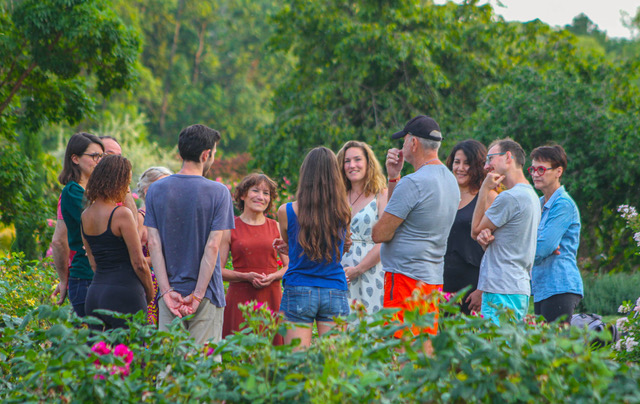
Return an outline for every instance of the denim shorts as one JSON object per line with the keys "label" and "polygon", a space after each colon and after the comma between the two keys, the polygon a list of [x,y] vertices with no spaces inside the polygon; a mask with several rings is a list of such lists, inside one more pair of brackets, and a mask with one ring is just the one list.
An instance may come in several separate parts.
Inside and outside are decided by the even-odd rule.
{"label": "denim shorts", "polygon": [[320,322],[334,322],[334,317],[345,316],[349,315],[348,295],[348,291],[335,289],[304,286],[285,286],[281,303],[280,310],[284,315],[286,321],[297,323],[304,323],[311,324],[315,321]]}

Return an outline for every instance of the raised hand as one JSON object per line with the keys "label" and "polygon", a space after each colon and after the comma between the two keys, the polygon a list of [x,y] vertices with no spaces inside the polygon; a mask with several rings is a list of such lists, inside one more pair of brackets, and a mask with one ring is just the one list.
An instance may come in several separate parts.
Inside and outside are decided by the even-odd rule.
{"label": "raised hand", "polygon": [[404,161],[402,150],[395,148],[393,148],[388,150],[387,156],[385,164],[389,178],[396,178],[400,177],[401,171],[403,167]]}
{"label": "raised hand", "polygon": [[484,181],[482,185],[484,187],[488,190],[497,190],[497,189],[502,182],[504,180],[505,176],[493,172],[489,172],[486,176]]}

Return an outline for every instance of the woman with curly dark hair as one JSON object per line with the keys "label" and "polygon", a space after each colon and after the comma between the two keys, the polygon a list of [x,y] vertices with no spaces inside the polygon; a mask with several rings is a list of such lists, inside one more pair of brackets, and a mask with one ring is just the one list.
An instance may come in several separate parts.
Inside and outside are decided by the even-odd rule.
{"label": "woman with curly dark hair", "polygon": [[[447,249],[444,259],[444,281],[443,288],[444,292],[454,293],[468,286],[472,286],[463,299],[461,309],[464,314],[471,314],[466,301],[468,295],[477,288],[480,264],[484,251],[477,241],[471,238],[471,222],[476,204],[478,192],[486,174],[484,168],[487,150],[483,144],[473,139],[469,139],[456,144],[447,159],[446,164],[456,178],[460,191],[461,198],[456,216],[448,238]],[[493,193],[491,201],[496,198],[497,193]]]}
{"label": "woman with curly dark hair", "polygon": [[[226,295],[222,337],[226,336],[241,329],[240,325],[246,321],[237,305],[249,301],[254,301],[267,304],[274,312],[279,311],[282,297],[281,279],[287,268],[289,256],[281,255],[282,266],[279,270],[277,251],[273,247],[274,240],[280,238],[280,228],[276,221],[265,216],[271,209],[273,201],[277,198],[276,183],[264,174],[254,173],[245,177],[236,188],[234,199],[241,214],[235,218],[235,229],[224,231],[220,247],[220,255],[223,280],[230,282]],[[230,252],[232,257],[233,270],[224,269]],[[278,334],[274,340],[274,345],[281,345],[284,339]]]}
{"label": "woman with curly dark hair", "polygon": [[93,280],[88,290],[85,305],[86,314],[99,318],[104,322],[104,327],[95,327],[102,329],[125,327],[125,321],[114,317],[95,313],[98,308],[121,313],[136,313],[141,310],[146,312],[147,304],[153,300],[154,293],[150,271],[144,256],[133,213],[125,207],[120,206],[129,190],[131,178],[131,164],[126,158],[115,155],[108,155],[99,162],[88,181],[85,196],[90,205],[82,214],[81,230],[85,248],[94,273]]}
{"label": "woman with curly dark hair", "polygon": [[[300,347],[309,347],[311,340],[313,323],[316,322],[319,336],[328,332],[335,326],[334,317],[349,315],[347,281],[341,261],[351,219],[351,213],[347,198],[346,189],[335,154],[325,147],[317,147],[310,151],[301,166],[296,201],[280,206],[278,212],[282,241],[288,244],[289,267],[283,278],[284,290],[280,310],[284,315],[285,320],[294,326],[285,334],[285,344],[297,338],[301,340]],[[276,246],[281,242],[277,239]]]}

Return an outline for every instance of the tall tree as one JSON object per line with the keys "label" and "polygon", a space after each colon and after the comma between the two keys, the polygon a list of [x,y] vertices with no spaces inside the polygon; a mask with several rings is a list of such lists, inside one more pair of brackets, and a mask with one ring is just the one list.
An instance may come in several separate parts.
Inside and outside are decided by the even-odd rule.
{"label": "tall tree", "polygon": [[176,0],[118,0],[115,7],[122,16],[142,31],[145,44],[140,62],[148,74],[146,85],[134,94],[149,119],[149,133],[161,139],[164,144],[174,145],[176,134],[185,126],[198,122],[221,130],[223,134],[221,151],[245,152],[249,139],[256,133],[258,127],[272,121],[269,101],[276,83],[288,70],[287,55],[274,54],[264,46],[273,31],[267,17],[279,8],[279,4],[270,0],[206,0],[197,2]]}
{"label": "tall tree", "polygon": [[52,209],[44,203],[42,190],[46,175],[40,168],[46,159],[40,147],[39,130],[44,123],[66,121],[74,124],[92,110],[94,102],[88,91],[93,88],[106,98],[114,89],[126,88],[135,78],[135,61],[139,45],[136,33],[123,25],[121,21],[105,2],[94,0],[25,0],[18,2],[3,1],[0,5],[0,24],[2,35],[0,39],[0,135],[4,144],[0,159],[3,165],[11,164],[18,152],[24,165],[38,168],[34,177],[23,177],[27,181],[19,187],[3,188],[2,194],[12,196],[1,200],[5,204],[0,211],[0,220],[4,223],[15,223],[17,239],[13,248],[25,251],[30,258],[37,254],[34,241],[44,227],[44,215]]}
{"label": "tall tree", "polygon": [[476,108],[480,91],[486,86],[500,81],[503,74],[515,64],[526,64],[541,68],[560,63],[573,53],[567,32],[556,32],[538,21],[527,24],[509,23],[496,16],[490,6],[478,6],[476,1],[468,1],[460,5],[451,2],[439,7],[427,0],[376,1],[358,0],[346,3],[338,0],[290,0],[275,19],[277,30],[272,42],[276,50],[293,54],[297,62],[295,70],[277,90],[274,105],[276,120],[253,145],[254,166],[269,173],[296,177],[299,166],[307,148],[320,144],[336,149],[348,139],[367,140],[380,154],[391,145],[389,136],[413,116],[425,113],[435,117],[441,124],[446,136],[458,130],[463,122]]}

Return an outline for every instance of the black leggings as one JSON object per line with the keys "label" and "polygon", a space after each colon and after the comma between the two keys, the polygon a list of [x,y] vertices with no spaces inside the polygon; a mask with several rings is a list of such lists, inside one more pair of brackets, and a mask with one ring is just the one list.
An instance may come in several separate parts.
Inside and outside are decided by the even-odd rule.
{"label": "black leggings", "polygon": [[569,323],[576,307],[582,298],[580,295],[569,293],[560,294],[554,295],[544,300],[534,303],[534,311],[536,315],[542,315],[547,322],[552,322],[562,316],[565,316],[562,322],[565,323]]}
{"label": "black leggings", "polygon": [[122,313],[136,313],[141,310],[147,311],[147,306],[144,288],[138,279],[133,282],[118,285],[108,284],[100,284],[92,283],[88,290],[85,306],[86,316],[93,316],[99,318],[105,323],[104,327],[100,326],[90,326],[90,328],[98,330],[116,328],[122,328],[126,327],[126,321],[123,319],[118,319],[111,316],[95,313],[95,309],[104,309]]}

